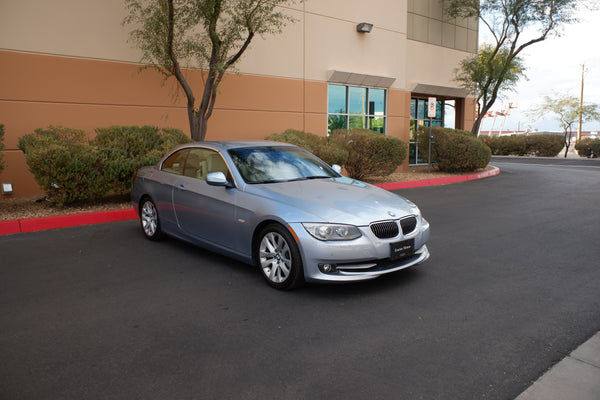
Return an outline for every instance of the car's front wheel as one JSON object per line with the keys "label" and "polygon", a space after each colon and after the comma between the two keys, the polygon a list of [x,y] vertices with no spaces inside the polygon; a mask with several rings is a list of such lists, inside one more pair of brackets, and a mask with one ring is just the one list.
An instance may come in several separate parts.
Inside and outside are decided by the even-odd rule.
{"label": "car's front wheel", "polygon": [[162,233],[160,221],[157,209],[153,201],[149,198],[145,198],[142,202],[140,212],[140,221],[142,230],[145,235],[148,239],[156,241],[164,238],[164,234]]}
{"label": "car's front wheel", "polygon": [[255,251],[257,264],[268,283],[272,286],[278,289],[290,289],[298,287],[304,283],[304,278],[302,262],[298,247],[293,237],[286,228],[278,224],[270,224],[263,229],[259,235]]}

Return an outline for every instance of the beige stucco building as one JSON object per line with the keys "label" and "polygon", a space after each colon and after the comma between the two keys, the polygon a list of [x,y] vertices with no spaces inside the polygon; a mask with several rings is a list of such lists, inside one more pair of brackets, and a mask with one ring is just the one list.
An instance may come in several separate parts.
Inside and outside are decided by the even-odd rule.
{"label": "beige stucco building", "polygon": [[[477,50],[477,22],[445,19],[439,0],[307,0],[283,10],[297,20],[287,26],[282,34],[256,38],[237,67],[238,74],[227,74],[220,89],[215,111],[209,122],[207,140],[232,139],[263,139],[266,135],[291,128],[326,135],[331,128],[363,126],[410,141],[411,127],[424,121],[423,107],[428,96],[439,99],[439,113],[434,123],[453,123],[458,128],[470,129],[474,119],[473,103],[453,80],[453,72],[461,60]],[[140,52],[128,42],[128,27],[121,24],[127,10],[122,0],[3,0],[0,5],[0,123],[5,125],[5,170],[0,176],[0,182],[12,182],[15,196],[40,193],[17,146],[19,137],[37,128],[59,125],[82,129],[93,134],[95,128],[113,125],[151,125],[175,127],[189,133],[184,97],[173,80],[161,85],[162,77],[151,70],[140,71]],[[197,89],[201,83],[201,72],[189,70],[187,74]],[[364,22],[373,25],[371,32],[358,32],[357,25]],[[443,100],[452,105],[452,116],[445,114]],[[414,150],[405,164],[418,162]]]}

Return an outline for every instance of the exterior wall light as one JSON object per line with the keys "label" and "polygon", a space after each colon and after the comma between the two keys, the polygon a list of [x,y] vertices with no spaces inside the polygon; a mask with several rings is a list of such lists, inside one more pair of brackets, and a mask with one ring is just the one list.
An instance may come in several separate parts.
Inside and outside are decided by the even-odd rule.
{"label": "exterior wall light", "polygon": [[12,183],[4,183],[3,181],[2,186],[2,194],[5,195],[13,194],[13,187]]}
{"label": "exterior wall light", "polygon": [[356,26],[357,32],[364,33],[369,33],[372,31],[373,25],[374,24],[363,22],[361,23],[360,23]]}

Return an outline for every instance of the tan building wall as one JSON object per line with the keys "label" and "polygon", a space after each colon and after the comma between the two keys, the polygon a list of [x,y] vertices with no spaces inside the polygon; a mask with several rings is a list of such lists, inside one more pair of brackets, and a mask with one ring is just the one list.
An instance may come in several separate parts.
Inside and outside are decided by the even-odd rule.
{"label": "tan building wall", "polygon": [[[209,123],[208,139],[261,139],[269,134],[291,128],[327,135],[327,84],[331,71],[348,71],[368,77],[378,76],[391,77],[387,95],[387,133],[408,141],[410,120],[410,97],[416,88],[425,94],[454,87],[452,71],[466,52],[407,39],[407,0],[373,0],[369,2],[354,0],[310,0],[283,10],[298,20],[279,35],[257,37],[237,68],[240,74],[227,74],[220,89],[214,114]],[[5,126],[5,170],[0,176],[0,182],[13,182],[16,196],[38,194],[40,190],[27,170],[23,155],[17,148],[18,138],[38,128],[60,125],[83,129],[92,134],[95,128],[113,125],[153,125],[175,127],[189,133],[184,97],[172,80],[161,86],[161,77],[151,70],[139,71],[140,52],[127,43],[129,27],[120,25],[126,13],[123,0],[53,0],[7,0],[0,3],[0,121]],[[357,33],[356,26],[360,21],[374,24],[372,33]],[[201,85],[201,71],[187,70],[194,88]],[[460,123],[464,125],[472,124],[472,117],[464,117]]]}

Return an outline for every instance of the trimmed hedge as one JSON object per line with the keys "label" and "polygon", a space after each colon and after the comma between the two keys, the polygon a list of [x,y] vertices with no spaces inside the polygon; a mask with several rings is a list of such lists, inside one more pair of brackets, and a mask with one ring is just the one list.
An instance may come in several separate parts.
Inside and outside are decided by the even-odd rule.
{"label": "trimmed hedge", "polygon": [[4,167],[4,136],[5,134],[4,129],[4,125],[0,123],[0,173],[3,171]]}
{"label": "trimmed hedge", "polygon": [[[470,132],[439,127],[432,127],[431,134],[433,136],[432,151],[432,158],[438,166],[439,170],[443,172],[465,172],[474,171],[478,169],[485,168],[491,159],[491,149],[483,142],[474,137]],[[419,149],[428,150],[429,140],[429,127],[419,127],[418,139],[420,144]]]}
{"label": "trimmed hedge", "polygon": [[368,176],[377,175],[388,175],[395,171],[407,156],[407,144],[397,138],[383,135],[374,131],[362,129],[353,129],[351,130],[334,130],[330,137],[323,137],[310,133],[293,130],[287,130],[280,134],[273,134],[266,137],[267,140],[271,140],[290,143],[308,150],[330,165],[337,164],[344,167],[348,176],[354,179],[363,179]]}
{"label": "trimmed hedge", "polygon": [[385,176],[395,172],[407,157],[408,149],[407,144],[398,138],[381,134],[370,130],[357,128],[349,130],[334,130],[331,135],[332,139],[342,144],[349,151],[349,156],[344,166],[349,177],[360,180],[370,176]]}
{"label": "trimmed hedge", "polygon": [[343,147],[342,144],[329,138],[316,135],[312,133],[289,129],[281,133],[277,133],[269,135],[264,139],[280,142],[284,142],[296,145],[309,151],[331,166],[337,164],[341,166],[345,164],[349,156],[348,150]]}
{"label": "trimmed hedge", "polygon": [[177,146],[191,141],[181,130],[169,128],[161,128],[150,126],[112,126],[105,128],[97,128],[95,138],[90,142],[91,146],[97,147],[101,153],[104,161],[104,176],[114,193],[123,195],[131,192],[132,178],[140,167],[156,164],[165,153]]}
{"label": "trimmed hedge", "polygon": [[70,128],[50,126],[46,129],[36,129],[33,133],[22,136],[19,140],[19,147],[24,153],[29,168],[38,184],[53,203],[60,206],[71,203],[98,200],[109,194],[127,194],[130,190],[132,177],[139,167],[156,163],[165,152],[178,144],[191,141],[181,131],[151,127],[114,127],[97,129],[98,136],[90,141],[86,132]]}
{"label": "trimmed hedge", "polygon": [[70,128],[50,126],[46,129],[36,129],[33,133],[22,136],[19,140],[19,147],[24,153],[29,168],[38,184],[52,202],[59,206],[70,203],[95,199],[104,197],[110,189],[102,175],[103,167],[102,158],[97,148],[90,147],[85,131]]}
{"label": "trimmed hedge", "polygon": [[517,135],[494,137],[482,137],[481,140],[485,142],[490,148],[493,155],[507,155],[524,156],[529,155],[543,157],[556,157],[564,147],[564,138],[559,135],[543,134],[545,135]]}
{"label": "trimmed hedge", "polygon": [[562,136],[554,135],[533,135],[529,136],[526,136],[526,153],[538,157],[556,157],[564,147],[564,139]]}
{"label": "trimmed hedge", "polygon": [[579,156],[582,157],[592,158],[596,158],[600,156],[600,139],[596,139],[592,140],[591,138],[583,139],[574,146],[577,151]]}

